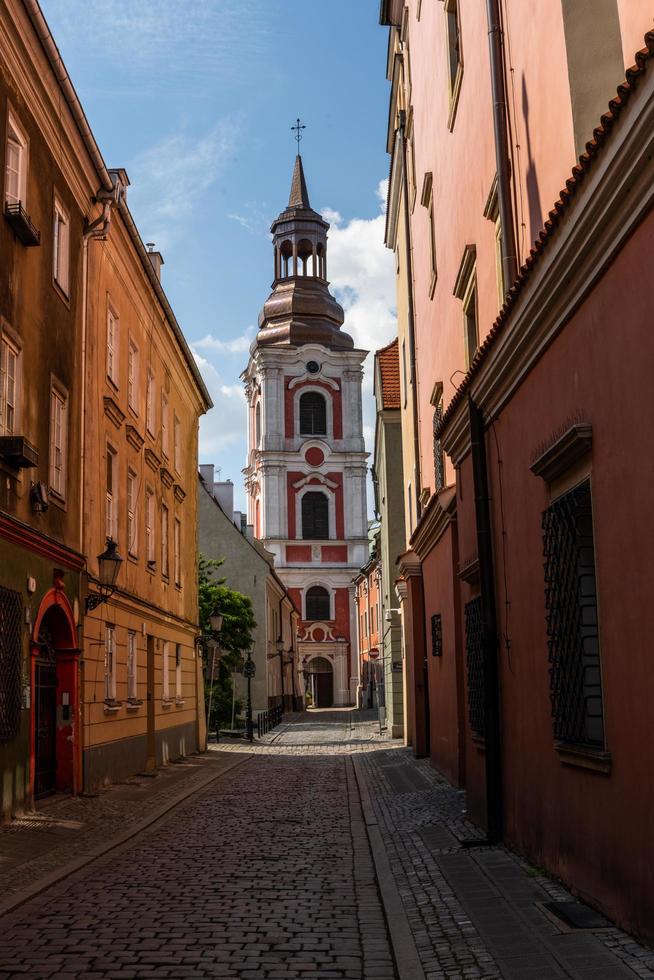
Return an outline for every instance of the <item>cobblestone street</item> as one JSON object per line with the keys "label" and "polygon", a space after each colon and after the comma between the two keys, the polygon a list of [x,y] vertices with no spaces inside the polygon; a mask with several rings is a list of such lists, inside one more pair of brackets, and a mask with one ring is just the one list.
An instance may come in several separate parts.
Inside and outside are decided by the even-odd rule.
{"label": "cobblestone street", "polygon": [[[199,773],[189,772],[191,794],[174,805],[180,786],[160,776],[159,805],[168,793],[174,806],[135,835],[0,918],[0,980],[15,977],[103,980],[154,977],[221,977],[236,980],[311,978],[366,980],[466,980],[470,978],[613,980],[654,977],[654,955],[614,928],[578,931],[563,930],[543,909],[543,903],[571,898],[564,890],[502,848],[462,849],[460,840],[480,835],[465,819],[465,798],[397,742],[380,737],[373,714],[336,710],[293,716],[246,752],[242,742],[214,745]],[[41,852],[55,840],[46,815],[75,814],[89,825],[82,848],[91,859],[97,837],[112,837],[132,813],[118,786],[105,799],[61,802],[43,812],[41,823],[20,822],[0,835],[0,856],[10,854],[12,841],[19,855],[7,873],[7,882],[53,873]],[[122,788],[126,800],[148,789]],[[141,816],[155,803],[137,803]]]}

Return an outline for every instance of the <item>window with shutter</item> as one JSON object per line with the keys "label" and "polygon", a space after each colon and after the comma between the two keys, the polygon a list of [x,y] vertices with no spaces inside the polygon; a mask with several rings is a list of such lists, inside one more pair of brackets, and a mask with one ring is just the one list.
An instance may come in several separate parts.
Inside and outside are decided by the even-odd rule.
{"label": "window with shutter", "polygon": [[302,539],[329,539],[329,510],[327,497],[321,492],[308,491],[302,499]]}
{"label": "window with shutter", "polygon": [[306,620],[312,620],[325,621],[330,619],[330,599],[329,592],[324,588],[320,586],[314,586],[307,590],[306,597]]}
{"label": "window with shutter", "polygon": [[300,414],[300,435],[327,435],[326,412],[326,404],[324,396],[317,392],[311,391],[301,395],[299,404]]}

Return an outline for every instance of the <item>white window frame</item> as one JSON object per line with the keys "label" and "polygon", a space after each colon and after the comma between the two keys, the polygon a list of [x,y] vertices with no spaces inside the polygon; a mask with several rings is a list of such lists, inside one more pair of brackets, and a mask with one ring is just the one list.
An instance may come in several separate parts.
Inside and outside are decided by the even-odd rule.
{"label": "white window frame", "polygon": [[105,536],[117,542],[118,520],[118,482],[119,478],[118,467],[118,455],[114,447],[107,443],[105,458],[105,488],[106,492],[105,509]]}
{"label": "white window frame", "polygon": [[162,501],[161,508],[161,573],[164,578],[169,578],[169,509],[165,502]]}
{"label": "white window frame", "polygon": [[[334,393],[318,385],[305,384],[296,388],[294,392],[293,402],[294,412],[294,434],[297,439],[304,442],[310,439],[321,441],[333,442],[334,438],[333,409]],[[319,394],[324,398],[326,405],[326,433],[322,435],[318,434],[316,435],[304,434],[300,433],[300,400],[301,396],[310,392],[315,392]]]}
{"label": "white window frame", "polygon": [[182,646],[178,642],[175,647],[175,699],[177,703],[181,703],[183,699],[182,676]]}
{"label": "white window frame", "polygon": [[162,677],[162,699],[165,703],[170,701],[170,682],[169,667],[170,645],[169,641],[163,641]]}
{"label": "white window frame", "polygon": [[146,487],[145,498],[145,530],[146,560],[149,570],[153,571],[156,566],[156,542],[154,522],[155,516],[155,495],[152,489]]}
{"label": "white window frame", "polygon": [[104,693],[106,702],[115,702],[116,698],[116,634],[115,625],[106,623],[105,626],[105,655],[104,678]]}
{"label": "white window frame", "polygon": [[67,483],[68,403],[68,391],[55,379],[51,377],[50,401],[49,471],[49,486],[50,492],[63,501],[66,496]]}
{"label": "white window frame", "polygon": [[106,371],[107,377],[117,389],[118,386],[119,370],[119,336],[120,322],[119,317],[111,303],[108,302],[107,306],[106,329]]}
{"label": "white window frame", "polygon": [[[336,495],[334,490],[322,483],[307,484],[298,491],[295,498],[296,530],[296,540],[306,543],[318,544],[322,541],[329,541],[338,540],[336,530]],[[324,539],[303,539],[302,534],[302,499],[306,493],[313,491],[321,492],[326,495],[328,502],[328,518],[329,522],[328,533],[328,537]]]}
{"label": "white window frame", "polygon": [[181,473],[181,421],[175,412],[174,414],[173,419],[173,446],[174,468],[177,473]]}
{"label": "white window frame", "polygon": [[139,386],[139,349],[134,340],[130,336],[128,348],[128,406],[134,414],[138,416],[138,407],[140,391]]}
{"label": "white window frame", "polygon": [[146,429],[151,436],[154,436],[155,430],[155,413],[154,390],[155,381],[154,374],[151,369],[148,369],[146,388]]}
{"label": "white window frame", "polygon": [[161,398],[161,446],[164,457],[168,460],[170,444],[169,428],[169,401],[168,397],[164,391],[162,391]]}
{"label": "white window frame", "polygon": [[[5,204],[21,204],[26,208],[27,179],[29,155],[29,141],[22,128],[17,122],[13,113],[9,112],[7,121],[5,161]],[[17,195],[11,192],[9,185],[10,180],[9,175],[10,170],[9,163],[9,145],[11,141],[18,146],[18,166],[16,170],[16,187]]]}
{"label": "white window frame", "polygon": [[127,656],[127,697],[128,701],[134,702],[138,700],[138,675],[137,677],[138,661],[137,632],[129,630],[128,633]]}
{"label": "white window frame", "polygon": [[70,222],[68,213],[61,203],[59,199],[55,194],[53,213],[53,278],[57,285],[67,297],[69,296],[70,274]]}
{"label": "white window frame", "polygon": [[174,553],[173,557],[174,561],[174,578],[176,586],[181,588],[181,522],[180,518],[176,517],[174,519],[174,538],[173,542],[174,548]]}
{"label": "white window frame", "polygon": [[130,467],[128,467],[127,474],[126,512],[127,518],[127,549],[130,556],[134,557],[138,557],[138,512],[137,508],[138,490],[138,474]]}
{"label": "white window frame", "polygon": [[[19,412],[21,369],[21,347],[3,330],[0,336],[0,435],[9,436],[17,433],[19,422]],[[7,417],[11,410],[11,420],[8,424]]]}
{"label": "white window frame", "polygon": [[335,605],[336,591],[335,587],[323,580],[316,580],[306,584],[301,593],[302,618],[306,621],[308,620],[306,604],[306,599],[308,591],[312,588],[318,586],[326,590],[329,596],[330,612],[329,621],[335,620]]}

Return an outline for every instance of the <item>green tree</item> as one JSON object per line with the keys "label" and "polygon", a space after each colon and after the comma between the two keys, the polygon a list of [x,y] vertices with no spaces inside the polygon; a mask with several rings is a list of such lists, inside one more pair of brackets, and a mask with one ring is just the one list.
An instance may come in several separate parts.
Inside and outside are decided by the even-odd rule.
{"label": "green tree", "polygon": [[[215,638],[223,653],[214,670],[209,727],[212,731],[231,720],[233,682],[231,673],[240,661],[242,652],[252,648],[252,631],[256,626],[250,597],[226,586],[224,577],[215,576],[223,561],[200,556],[198,572],[199,596],[199,619],[202,633]],[[211,630],[210,617],[216,607],[224,618],[219,637]],[[208,698],[210,687],[210,673],[205,679],[205,692]]]}

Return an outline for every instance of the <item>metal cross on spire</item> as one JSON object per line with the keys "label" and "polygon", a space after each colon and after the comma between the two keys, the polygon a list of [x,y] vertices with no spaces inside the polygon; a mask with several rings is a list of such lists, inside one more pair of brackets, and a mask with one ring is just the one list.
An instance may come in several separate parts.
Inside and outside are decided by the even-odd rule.
{"label": "metal cross on spire", "polygon": [[299,148],[300,142],[303,137],[301,131],[305,129],[306,125],[301,123],[300,118],[298,117],[295,125],[291,126],[291,130],[295,132],[294,139],[296,140],[299,154]]}

